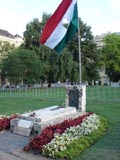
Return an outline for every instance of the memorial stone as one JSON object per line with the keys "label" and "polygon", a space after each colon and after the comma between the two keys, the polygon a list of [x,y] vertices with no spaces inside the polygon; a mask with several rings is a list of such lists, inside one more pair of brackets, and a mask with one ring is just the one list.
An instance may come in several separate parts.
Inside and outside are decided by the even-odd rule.
{"label": "memorial stone", "polygon": [[[51,125],[53,125],[61,122],[67,119],[74,118],[81,114],[79,113],[78,113],[75,107],[66,107],[68,108],[61,106],[54,105],[56,106],[52,106],[42,109],[36,110],[33,112],[23,114],[18,117],[20,118],[12,119],[11,122],[11,131],[16,134],[25,135],[23,136],[28,136],[31,134],[29,133],[40,134],[43,129]],[[27,133],[25,131],[26,129]]]}
{"label": "memorial stone", "polygon": [[63,122],[64,120],[72,118],[75,118],[84,114],[86,109],[85,107],[86,103],[86,87],[84,86],[77,86],[79,85],[74,86],[70,85],[71,86],[67,86],[66,98],[66,102],[64,106],[59,106],[57,105],[48,107],[43,109],[35,110],[35,111],[23,114],[22,114],[17,118],[11,120],[10,124],[11,130],[13,133],[25,136],[30,136],[31,133],[33,133],[33,135],[39,134],[43,131],[42,130],[51,125],[52,125]]}

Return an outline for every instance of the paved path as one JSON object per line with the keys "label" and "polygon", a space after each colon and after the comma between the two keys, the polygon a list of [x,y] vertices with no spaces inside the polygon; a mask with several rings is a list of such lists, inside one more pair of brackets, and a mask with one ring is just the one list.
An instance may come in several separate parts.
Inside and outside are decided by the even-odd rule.
{"label": "paved path", "polygon": [[22,136],[14,134],[13,134],[9,131],[3,131],[5,132],[1,132],[0,135],[0,150],[3,151],[7,153],[11,153],[15,150],[21,149],[22,150],[25,145],[28,144],[29,140],[29,138],[27,137]]}
{"label": "paved path", "polygon": [[0,160],[24,160],[22,159],[21,158],[8,153],[6,153],[2,151],[0,151]]}
{"label": "paved path", "polygon": [[29,141],[29,137],[20,136],[20,135],[13,134],[9,131],[3,131],[5,132],[0,132],[0,160],[53,160],[48,158],[47,158],[41,155],[35,155],[31,153],[25,152],[22,150],[25,145],[28,144]]}

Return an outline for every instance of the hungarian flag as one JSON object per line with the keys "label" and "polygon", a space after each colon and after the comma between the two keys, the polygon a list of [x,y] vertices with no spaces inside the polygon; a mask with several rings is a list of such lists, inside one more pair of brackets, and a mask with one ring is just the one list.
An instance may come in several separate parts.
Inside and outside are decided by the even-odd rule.
{"label": "hungarian flag", "polygon": [[52,49],[53,49],[59,54],[63,49],[69,40],[72,39],[72,38],[78,30],[78,15],[77,4],[77,0],[63,0],[54,13],[47,22],[42,32],[41,39],[40,38],[40,43],[49,47]]}

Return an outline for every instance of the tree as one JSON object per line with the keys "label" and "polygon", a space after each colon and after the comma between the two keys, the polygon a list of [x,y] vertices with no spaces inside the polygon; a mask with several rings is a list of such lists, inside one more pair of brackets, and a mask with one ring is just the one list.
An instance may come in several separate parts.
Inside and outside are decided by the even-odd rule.
{"label": "tree", "polygon": [[[81,45],[80,43],[81,49],[81,53],[82,69],[82,81],[86,81],[85,80],[89,81],[98,79],[98,69],[99,55],[97,53],[97,49],[96,45],[93,40],[93,36],[91,31],[91,27],[89,26],[85,23],[80,19],[79,18],[80,33],[80,37]],[[76,35],[72,41],[68,44],[68,48],[70,52],[73,56],[73,60],[78,63],[79,63],[79,59],[78,42],[78,36],[76,33]]]}
{"label": "tree", "polygon": [[26,31],[24,33],[24,45],[21,47],[25,47],[24,48],[37,51],[38,47],[39,49],[40,43],[40,36],[43,28],[47,20],[47,19],[51,16],[46,13],[43,13],[42,19],[41,23],[38,19],[38,18],[33,19],[33,21],[32,21],[26,25]]}
{"label": "tree", "polygon": [[27,24],[26,27],[26,31],[24,33],[24,40],[25,48],[28,49],[32,50],[34,47],[39,47],[40,43],[39,44],[39,39],[41,31],[41,28],[40,23],[37,18],[35,19],[33,19],[33,21]]}
{"label": "tree", "polygon": [[[41,23],[37,20],[39,19],[35,19],[26,26],[26,30],[24,33],[25,44],[24,48],[32,50],[36,51],[35,52],[40,58],[44,63],[45,69],[45,75],[43,75],[43,79],[52,82],[59,80],[65,81],[64,80],[69,78],[72,81],[80,81],[78,80],[79,74],[79,63],[78,42],[78,34],[75,35],[75,36],[64,49],[60,56],[56,56],[58,55],[52,50],[45,46],[40,45],[40,44],[39,40],[42,32],[42,30],[46,22],[50,16],[46,13],[44,13],[42,17]],[[98,57],[95,43],[93,41],[93,37],[91,31],[91,27],[85,24],[79,19],[81,34],[81,41],[82,61],[82,72],[83,70],[82,77],[82,81],[86,80],[90,81],[98,78]]]}
{"label": "tree", "polygon": [[43,74],[43,81],[46,81],[44,80],[48,81],[48,83],[56,82],[57,80],[57,76],[59,68],[58,63],[58,56],[54,51],[49,48],[45,46],[40,46],[38,52],[39,53],[37,53],[40,58],[41,62],[42,61],[44,65],[44,73],[46,74]]}
{"label": "tree", "polygon": [[106,69],[106,73],[109,77],[111,81],[116,81],[120,80],[119,76],[120,78],[120,35],[114,34],[115,33],[108,35],[104,38],[104,42],[105,44],[102,50],[103,54],[102,59],[103,65],[104,65]]}
{"label": "tree", "polygon": [[78,81],[79,79],[77,75],[78,75],[78,64],[74,61],[73,60],[73,55],[71,54],[70,53],[67,48],[65,48],[59,58],[59,75],[58,73],[59,77],[59,80],[64,81],[67,79],[68,80],[73,82],[74,81]]}
{"label": "tree", "polygon": [[3,76],[5,76],[2,70],[2,62],[8,55],[11,51],[15,49],[15,45],[13,44],[8,43],[10,42],[4,41],[0,41],[0,78],[1,84],[4,84],[5,82],[5,77]]}
{"label": "tree", "polygon": [[12,84],[25,83],[29,84],[34,83],[39,83],[41,79],[41,77],[44,71],[43,69],[43,65],[39,58],[35,53],[36,52],[25,49],[19,49],[19,48],[10,53],[8,56],[3,62],[2,70],[6,75],[6,76],[10,82]]}
{"label": "tree", "polygon": [[0,64],[4,58],[5,59],[10,52],[14,49],[15,49],[15,45],[13,44],[8,43],[10,42],[4,41],[0,41]]}
{"label": "tree", "polygon": [[[43,62],[44,66],[44,73],[46,73],[42,75],[42,79],[43,81],[47,80],[49,83],[54,82],[57,80],[58,66],[55,65],[58,63],[58,57],[56,53],[52,50],[49,48],[45,46],[40,45],[40,36],[43,28],[46,22],[50,16],[46,13],[44,13],[42,17],[41,23],[40,21],[39,23],[38,19],[35,19],[26,26],[26,31],[24,33],[25,45],[22,47],[30,49],[35,51],[35,52],[39,57],[42,62]],[[36,36],[35,34],[36,32]]]}

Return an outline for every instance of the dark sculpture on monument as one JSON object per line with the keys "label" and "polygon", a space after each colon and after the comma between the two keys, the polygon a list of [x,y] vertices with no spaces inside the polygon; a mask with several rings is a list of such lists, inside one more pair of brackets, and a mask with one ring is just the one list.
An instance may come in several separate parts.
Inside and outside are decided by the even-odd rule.
{"label": "dark sculpture on monument", "polygon": [[86,100],[86,86],[74,85],[75,86],[71,85],[67,85],[69,86],[66,86],[67,90],[66,99],[66,107],[74,107],[78,110],[76,111],[85,112],[86,108],[85,110]]}

